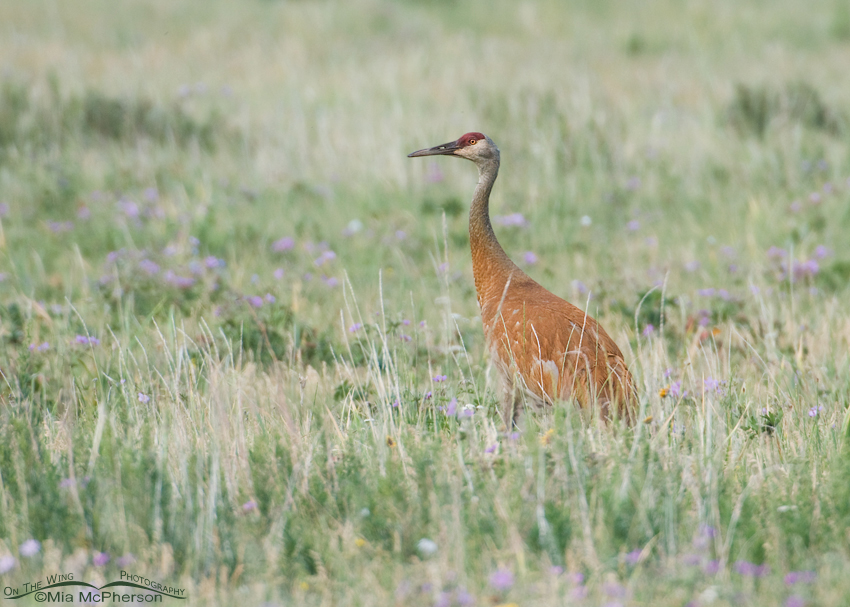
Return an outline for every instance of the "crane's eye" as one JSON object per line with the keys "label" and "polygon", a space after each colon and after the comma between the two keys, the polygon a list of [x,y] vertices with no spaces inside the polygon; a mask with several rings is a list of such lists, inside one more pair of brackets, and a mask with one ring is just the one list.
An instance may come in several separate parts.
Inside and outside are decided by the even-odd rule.
{"label": "crane's eye", "polygon": [[473,139],[472,138],[469,142],[469,145],[473,145],[477,143],[477,140]]}

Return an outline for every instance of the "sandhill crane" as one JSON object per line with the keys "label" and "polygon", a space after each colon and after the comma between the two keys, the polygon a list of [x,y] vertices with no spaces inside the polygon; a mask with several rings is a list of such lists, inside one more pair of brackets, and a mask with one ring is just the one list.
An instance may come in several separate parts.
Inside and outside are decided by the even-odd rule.
{"label": "sandhill crane", "polygon": [[595,320],[575,306],[556,296],[536,282],[511,261],[497,240],[489,217],[489,197],[500,167],[500,152],[492,140],[480,132],[469,132],[455,141],[410,153],[409,157],[449,155],[465,158],[475,163],[479,171],[479,180],[474,192],[469,219],[469,233],[474,278],[487,346],[502,379],[502,416],[507,425],[514,423],[525,401],[536,408],[573,397],[582,408],[599,407],[601,416],[607,420],[613,410],[631,424],[637,398],[632,378],[618,346]]}

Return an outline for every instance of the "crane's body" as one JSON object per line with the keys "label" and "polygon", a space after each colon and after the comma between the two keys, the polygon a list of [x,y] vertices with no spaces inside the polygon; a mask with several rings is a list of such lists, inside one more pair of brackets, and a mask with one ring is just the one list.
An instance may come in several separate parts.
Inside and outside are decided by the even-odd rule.
{"label": "crane's body", "polygon": [[608,419],[613,409],[630,423],[636,399],[634,384],[620,349],[595,320],[575,306],[551,293],[531,278],[510,260],[495,236],[489,216],[489,196],[498,173],[500,160],[498,147],[482,133],[468,133],[456,141],[411,153],[410,157],[433,155],[454,155],[472,160],[479,167],[479,176],[470,211],[469,233],[475,283],[487,345],[501,377],[503,414],[506,423],[511,424],[525,404],[538,407],[573,398],[585,409],[597,405],[603,418]]}

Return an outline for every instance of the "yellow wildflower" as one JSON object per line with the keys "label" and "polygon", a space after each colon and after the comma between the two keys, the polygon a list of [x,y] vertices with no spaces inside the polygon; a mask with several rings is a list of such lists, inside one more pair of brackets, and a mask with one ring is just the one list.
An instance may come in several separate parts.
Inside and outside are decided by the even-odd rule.
{"label": "yellow wildflower", "polygon": [[555,430],[551,427],[544,435],[540,437],[540,441],[541,445],[549,445],[555,433]]}

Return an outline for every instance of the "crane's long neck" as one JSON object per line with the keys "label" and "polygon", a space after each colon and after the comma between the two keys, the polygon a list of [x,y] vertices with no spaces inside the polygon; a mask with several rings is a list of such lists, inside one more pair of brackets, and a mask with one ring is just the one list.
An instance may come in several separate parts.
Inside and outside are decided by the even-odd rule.
{"label": "crane's long neck", "polygon": [[481,306],[494,298],[501,299],[505,284],[509,276],[523,274],[521,270],[511,261],[498,241],[492,227],[489,212],[489,197],[499,169],[499,159],[497,157],[478,164],[479,172],[479,180],[474,193],[469,219],[469,234],[475,284]]}

